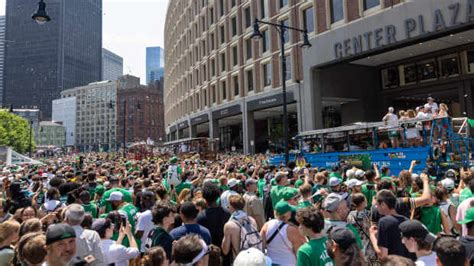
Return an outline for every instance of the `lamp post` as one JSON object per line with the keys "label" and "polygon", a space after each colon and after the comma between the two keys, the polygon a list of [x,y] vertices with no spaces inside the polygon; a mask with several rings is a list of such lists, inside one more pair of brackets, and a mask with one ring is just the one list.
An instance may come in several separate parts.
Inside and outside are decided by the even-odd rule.
{"label": "lamp post", "polygon": [[286,82],[286,68],[285,45],[285,33],[290,30],[297,31],[303,34],[303,42],[301,46],[303,48],[307,48],[311,47],[308,37],[308,33],[306,29],[301,29],[293,27],[287,26],[282,21],[278,24],[268,22],[255,19],[253,29],[253,33],[251,38],[255,39],[259,39],[263,37],[262,33],[261,33],[259,28],[259,24],[262,24],[272,26],[279,32],[280,38],[281,68],[282,85],[283,103],[283,118],[284,144],[285,160],[285,164],[288,165],[289,159],[289,138],[288,115],[287,105]]}
{"label": "lamp post", "polygon": [[30,125],[29,140],[29,156],[31,159],[32,155],[32,134],[33,122],[34,121],[30,120]]}
{"label": "lamp post", "polygon": [[[112,149],[111,130],[110,129],[110,117],[108,114],[107,119],[107,135],[108,147],[109,151],[112,150]],[[110,102],[108,104],[108,108],[113,110],[114,107],[114,103],[111,99]]]}
{"label": "lamp post", "polygon": [[32,19],[38,23],[40,25],[42,25],[51,20],[50,16],[47,14],[46,9],[46,3],[44,3],[44,0],[40,0],[40,1],[38,4],[38,8],[32,16]]}

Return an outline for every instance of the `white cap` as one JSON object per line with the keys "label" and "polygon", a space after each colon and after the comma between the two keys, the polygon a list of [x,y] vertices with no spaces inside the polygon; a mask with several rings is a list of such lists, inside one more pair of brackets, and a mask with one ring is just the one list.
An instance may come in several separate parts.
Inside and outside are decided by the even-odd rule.
{"label": "white cap", "polygon": [[411,176],[412,181],[415,181],[416,179],[417,177],[418,179],[419,175],[415,173],[412,173]]}
{"label": "white cap", "polygon": [[239,180],[235,179],[236,178],[231,178],[228,182],[228,187],[231,188],[239,184]]}
{"label": "white cap", "polygon": [[123,198],[123,194],[119,191],[115,191],[111,193],[109,198],[108,201],[121,201]]}
{"label": "white cap", "polygon": [[348,179],[353,178],[355,177],[355,173],[357,173],[352,169],[350,169],[346,171],[346,175]]}
{"label": "white cap", "polygon": [[329,186],[331,187],[339,185],[341,182],[341,180],[337,177],[331,177],[329,180]]}
{"label": "white cap", "polygon": [[46,178],[48,178],[48,174],[47,173],[43,173],[41,176],[41,177]]}
{"label": "white cap", "polygon": [[451,190],[455,188],[455,183],[452,179],[448,178],[446,178],[442,180],[441,181],[442,186],[448,190]]}
{"label": "white cap", "polygon": [[358,177],[362,177],[366,174],[365,173],[363,170],[359,169],[358,168],[355,172],[355,176]]}
{"label": "white cap", "polygon": [[345,184],[346,184],[348,188],[353,188],[355,186],[360,186],[365,183],[364,181],[353,178],[354,179],[350,179],[345,182]]}
{"label": "white cap", "polygon": [[233,264],[235,266],[268,266],[272,265],[272,262],[270,258],[264,255],[261,251],[253,247],[246,250],[241,251],[236,257]]}

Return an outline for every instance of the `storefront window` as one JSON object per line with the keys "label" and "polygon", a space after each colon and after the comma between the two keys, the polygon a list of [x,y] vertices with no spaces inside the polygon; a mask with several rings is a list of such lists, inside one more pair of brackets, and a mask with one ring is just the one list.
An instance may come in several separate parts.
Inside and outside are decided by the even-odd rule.
{"label": "storefront window", "polygon": [[443,57],[439,59],[441,75],[441,77],[448,77],[456,75],[459,75],[459,68],[458,59],[457,55],[448,55],[450,56]]}
{"label": "storefront window", "polygon": [[436,65],[434,60],[429,60],[431,61],[426,61],[419,64],[417,68],[418,70],[418,78],[420,81],[424,81],[434,79],[438,78],[437,77]]}
{"label": "storefront window", "polygon": [[383,85],[384,89],[398,87],[400,84],[400,80],[399,71],[398,67],[392,67],[390,68],[389,68],[382,70],[382,77]]}
{"label": "storefront window", "polygon": [[417,80],[417,76],[416,65],[414,64],[410,65],[405,65],[404,68],[404,83],[407,84],[411,84],[416,82]]}

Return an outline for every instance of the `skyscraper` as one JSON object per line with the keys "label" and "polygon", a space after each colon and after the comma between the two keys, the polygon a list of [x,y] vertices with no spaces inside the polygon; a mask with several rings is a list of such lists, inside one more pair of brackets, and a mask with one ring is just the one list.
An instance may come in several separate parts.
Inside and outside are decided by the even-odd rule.
{"label": "skyscraper", "polygon": [[4,105],[12,105],[16,108],[31,108],[36,107],[41,110],[43,120],[51,117],[52,100],[60,97],[60,92],[65,89],[87,84],[101,79],[102,43],[102,0],[48,0],[46,9],[52,20],[43,25],[39,25],[31,19],[31,15],[36,9],[38,5],[38,0],[6,0],[6,32],[5,59],[4,86]]}
{"label": "skyscraper", "polygon": [[4,60],[5,36],[5,16],[0,16],[0,106],[4,105],[3,104],[3,93],[4,89],[3,82],[4,64]]}
{"label": "skyscraper", "polygon": [[118,79],[118,77],[122,76],[123,74],[123,58],[116,54],[104,48],[103,47],[102,58],[102,80],[110,80],[114,81]]}
{"label": "skyscraper", "polygon": [[146,80],[147,84],[154,81],[159,80],[163,77],[164,73],[164,52],[163,48],[159,47],[147,47],[146,50],[146,74],[147,72]]}

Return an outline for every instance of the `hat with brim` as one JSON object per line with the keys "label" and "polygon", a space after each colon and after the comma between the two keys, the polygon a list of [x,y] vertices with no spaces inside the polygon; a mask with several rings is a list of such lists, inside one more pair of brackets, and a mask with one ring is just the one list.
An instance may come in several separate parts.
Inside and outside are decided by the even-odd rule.
{"label": "hat with brim", "polygon": [[466,211],[466,213],[464,219],[460,221],[457,222],[460,224],[466,224],[472,222],[474,222],[474,207],[470,208]]}
{"label": "hat with brim", "polygon": [[175,156],[174,156],[170,158],[170,163],[176,163],[178,160],[179,159]]}
{"label": "hat with brim", "polygon": [[71,238],[75,238],[76,236],[74,229],[70,225],[66,224],[53,224],[48,227],[48,228],[46,232],[46,245],[49,245],[55,242],[66,239]]}
{"label": "hat with brim", "polygon": [[298,196],[298,189],[289,187],[285,187],[281,193],[281,197],[282,195],[283,200],[287,201],[293,199]]}
{"label": "hat with brim", "polygon": [[286,201],[279,201],[275,206],[275,212],[279,215],[284,215],[289,212],[291,212],[293,209],[290,204]]}
{"label": "hat with brim", "polygon": [[432,243],[436,240],[436,236],[433,234],[429,232],[425,225],[420,222],[416,220],[409,220],[402,222],[399,226],[399,228],[403,237],[409,238],[411,237],[415,238],[420,239],[428,243]]}
{"label": "hat with brim", "polygon": [[123,193],[119,191],[115,191],[111,193],[108,200],[106,200],[110,202],[115,201],[121,201],[123,198]]}
{"label": "hat with brim", "polygon": [[346,249],[352,245],[356,243],[357,243],[356,238],[354,234],[350,229],[343,227],[335,227],[329,234],[328,238],[332,240],[339,246],[344,249]]}
{"label": "hat with brim", "polygon": [[338,208],[340,203],[347,198],[348,193],[340,194],[334,193],[330,193],[324,200],[322,206],[322,208],[329,212],[333,212],[334,211]]}
{"label": "hat with brim", "polygon": [[365,181],[360,180],[353,178],[354,179],[350,179],[345,182],[345,184],[346,184],[348,188],[352,188],[356,186],[360,186],[364,184],[365,182]]}

